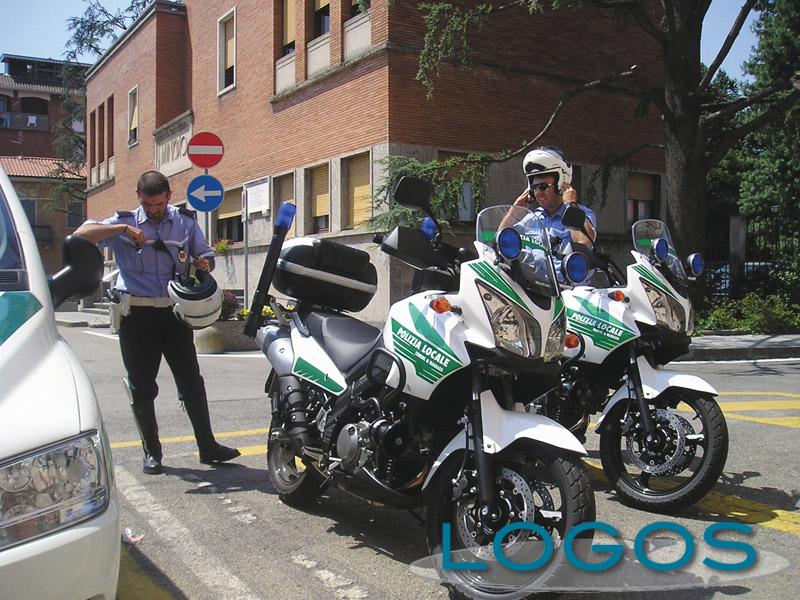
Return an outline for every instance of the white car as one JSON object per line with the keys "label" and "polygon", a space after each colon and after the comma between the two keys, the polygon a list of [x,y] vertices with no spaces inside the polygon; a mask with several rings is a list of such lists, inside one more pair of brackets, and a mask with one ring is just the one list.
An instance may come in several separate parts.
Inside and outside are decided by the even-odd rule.
{"label": "white car", "polygon": [[66,267],[49,281],[45,274],[30,224],[5,172],[0,167],[0,598],[7,599],[113,600],[116,596],[120,556],[119,512],[113,478],[110,447],[92,384],[77,358],[57,330],[53,309],[75,293],[87,294],[96,288],[102,273],[102,259],[95,246],[80,238],[68,238],[64,247]]}

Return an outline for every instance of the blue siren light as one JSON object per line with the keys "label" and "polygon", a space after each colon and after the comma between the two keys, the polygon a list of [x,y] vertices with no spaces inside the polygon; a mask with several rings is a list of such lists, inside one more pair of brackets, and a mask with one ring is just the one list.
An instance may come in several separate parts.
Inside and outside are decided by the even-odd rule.
{"label": "blue siren light", "polygon": [[436,223],[431,217],[426,217],[422,222],[420,228],[426,237],[431,241],[437,232],[437,228]]}
{"label": "blue siren light", "polygon": [[704,260],[703,256],[699,253],[694,253],[689,256],[688,259],[690,270],[695,277],[701,275],[704,270]]}
{"label": "blue siren light", "polygon": [[656,257],[658,261],[663,261],[667,258],[668,252],[668,245],[667,241],[663,238],[659,238],[653,242],[653,249]]}
{"label": "blue siren light", "polygon": [[573,284],[578,284],[587,278],[589,271],[589,266],[587,257],[580,253],[569,254],[564,262],[564,268],[566,276]]}
{"label": "blue siren light", "polygon": [[500,231],[497,236],[497,247],[501,255],[508,260],[514,260],[521,254],[522,248],[522,242],[520,234],[513,228],[507,227]]}
{"label": "blue siren light", "polygon": [[296,207],[294,204],[287,202],[283,202],[280,206],[275,222],[275,227],[284,227],[288,230],[291,226],[295,216],[296,211]]}

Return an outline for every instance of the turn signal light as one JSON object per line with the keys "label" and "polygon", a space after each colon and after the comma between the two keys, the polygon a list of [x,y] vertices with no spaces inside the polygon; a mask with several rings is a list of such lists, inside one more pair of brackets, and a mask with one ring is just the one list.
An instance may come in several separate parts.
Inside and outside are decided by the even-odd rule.
{"label": "turn signal light", "polygon": [[616,290],[610,293],[609,294],[609,298],[616,301],[621,302],[626,301],[627,299],[626,295],[622,291],[618,290]]}
{"label": "turn signal light", "polygon": [[430,306],[433,310],[439,314],[450,312],[452,308],[450,303],[445,297],[441,297],[435,299],[430,302]]}
{"label": "turn signal light", "polygon": [[565,337],[565,347],[568,349],[574,349],[580,346],[580,341],[577,335],[573,333],[567,333]]}

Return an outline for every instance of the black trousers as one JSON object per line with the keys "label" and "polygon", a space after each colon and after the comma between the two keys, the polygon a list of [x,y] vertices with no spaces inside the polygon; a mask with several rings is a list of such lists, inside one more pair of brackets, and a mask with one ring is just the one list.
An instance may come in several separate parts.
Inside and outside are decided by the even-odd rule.
{"label": "black trousers", "polygon": [[134,405],[150,411],[158,392],[156,379],[163,355],[175,379],[179,398],[187,407],[187,412],[194,405],[207,405],[204,381],[200,373],[193,338],[193,332],[175,317],[171,308],[140,307],[133,306],[129,315],[122,319],[119,331],[119,338],[123,362],[128,375]]}

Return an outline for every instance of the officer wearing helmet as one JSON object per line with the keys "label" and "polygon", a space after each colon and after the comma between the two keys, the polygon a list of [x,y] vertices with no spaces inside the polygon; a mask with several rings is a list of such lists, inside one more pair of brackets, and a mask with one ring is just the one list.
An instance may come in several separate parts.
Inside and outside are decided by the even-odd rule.
{"label": "officer wearing helmet", "polygon": [[[128,376],[126,382],[133,412],[144,450],[143,473],[162,474],[162,453],[154,407],[158,389],[156,378],[163,355],[172,371],[181,401],[191,422],[202,463],[224,462],[239,456],[239,450],[217,444],[211,428],[204,382],[200,373],[191,329],[204,326],[218,318],[222,296],[210,274],[214,267],[214,255],[197,223],[193,211],[170,205],[171,192],[167,178],[158,171],[147,171],[139,177],[136,190],[140,205],[133,211],[121,211],[101,222],[88,220],[74,233],[99,245],[112,247],[119,272],[115,289],[124,315],[119,326],[119,340],[123,360]],[[191,263],[196,267],[198,283],[194,283],[188,276]]]}
{"label": "officer wearing helmet", "polygon": [[[536,218],[542,219],[551,238],[557,238],[561,246],[561,253],[567,252],[570,241],[582,244],[592,250],[596,236],[596,215],[590,208],[577,204],[577,191],[571,186],[572,176],[572,165],[564,156],[560,149],[548,145],[531,150],[523,159],[523,170],[529,185],[515,201],[514,205],[530,209]],[[581,231],[567,227],[561,219],[568,205],[579,206],[586,215],[585,228],[589,236]],[[556,257],[557,276],[561,279],[560,259]],[[532,205],[532,198],[536,199],[536,205]]]}

